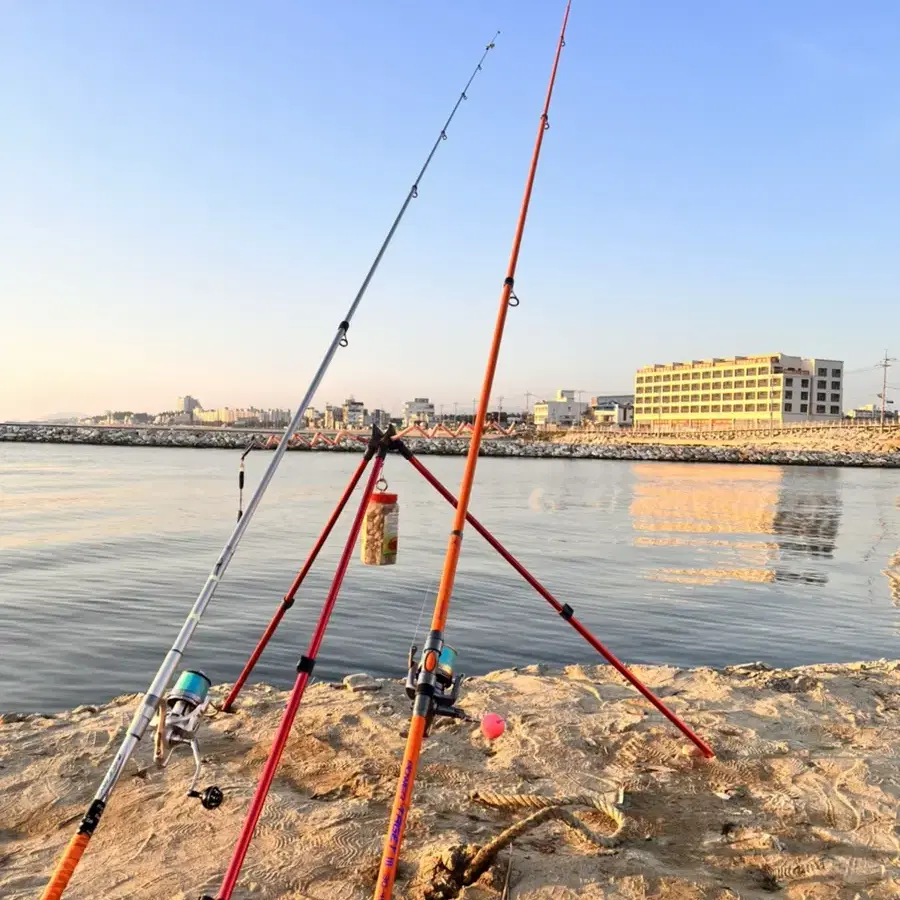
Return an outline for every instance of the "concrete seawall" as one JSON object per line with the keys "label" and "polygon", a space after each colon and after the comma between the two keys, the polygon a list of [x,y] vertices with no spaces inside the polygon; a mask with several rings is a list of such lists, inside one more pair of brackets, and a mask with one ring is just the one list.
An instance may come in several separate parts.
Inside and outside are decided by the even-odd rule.
{"label": "concrete seawall", "polygon": [[[747,446],[736,447],[693,446],[619,443],[615,444],[585,444],[490,438],[482,446],[481,455],[499,457],[626,460],[719,463],[900,468],[900,452],[881,453],[785,449]],[[265,444],[272,433],[154,428],[142,429],[93,428],[80,426],[0,424],[0,442],[10,442],[236,450],[244,449],[253,439]],[[410,438],[404,442],[419,455],[464,455],[468,450],[468,439],[432,439]],[[302,445],[289,450],[311,452],[361,452],[362,443],[348,438],[343,438],[333,445],[323,442],[312,448]]]}

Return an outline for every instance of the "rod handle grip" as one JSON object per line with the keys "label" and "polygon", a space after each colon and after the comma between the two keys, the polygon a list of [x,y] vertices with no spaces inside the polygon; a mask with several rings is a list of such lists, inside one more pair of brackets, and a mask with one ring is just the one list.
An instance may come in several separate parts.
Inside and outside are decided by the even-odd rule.
{"label": "rod handle grip", "polygon": [[70,841],[58,863],[51,879],[41,896],[41,900],[60,900],[90,840],[90,834],[78,833]]}

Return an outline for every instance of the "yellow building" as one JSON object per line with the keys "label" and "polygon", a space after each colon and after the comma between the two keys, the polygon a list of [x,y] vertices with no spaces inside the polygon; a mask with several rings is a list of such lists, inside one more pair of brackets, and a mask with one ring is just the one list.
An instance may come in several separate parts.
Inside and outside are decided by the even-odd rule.
{"label": "yellow building", "polygon": [[726,426],[738,422],[772,423],[814,421],[838,421],[841,417],[843,390],[843,361],[791,356],[779,353],[756,356],[740,356],[645,366],[636,372],[634,422],[636,426],[673,426],[693,423]]}

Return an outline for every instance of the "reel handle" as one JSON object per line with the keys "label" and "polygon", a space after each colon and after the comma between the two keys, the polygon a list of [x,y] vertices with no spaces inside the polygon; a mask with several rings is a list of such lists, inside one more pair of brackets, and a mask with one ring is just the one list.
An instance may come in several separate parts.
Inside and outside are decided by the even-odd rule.
{"label": "reel handle", "polygon": [[224,797],[223,793],[218,786],[213,785],[206,788],[201,792],[194,790],[188,791],[188,797],[199,799],[203,807],[208,810],[213,810],[219,807],[223,801]]}

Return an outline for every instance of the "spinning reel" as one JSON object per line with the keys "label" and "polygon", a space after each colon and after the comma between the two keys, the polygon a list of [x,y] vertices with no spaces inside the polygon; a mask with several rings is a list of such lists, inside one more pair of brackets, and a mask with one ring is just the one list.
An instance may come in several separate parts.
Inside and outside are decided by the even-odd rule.
{"label": "spinning reel", "polygon": [[209,704],[208,693],[212,683],[202,672],[187,670],[182,672],[173,688],[160,706],[154,740],[154,759],[162,767],[166,766],[172,754],[179,744],[187,744],[192,750],[195,766],[193,775],[186,796],[199,799],[204,808],[210,810],[217,808],[223,800],[223,794],[217,786],[209,786],[201,792],[195,789],[201,771],[201,759],[196,735],[204,713]]}
{"label": "spinning reel", "polygon": [[[426,719],[426,736],[430,731],[434,716],[444,716],[468,721],[472,718],[464,711],[456,706],[459,696],[464,674],[454,675],[454,666],[457,655],[456,650],[448,645],[444,645],[441,651],[435,668],[434,691],[430,699],[429,710]],[[421,673],[421,662],[417,663],[415,657],[418,648],[414,645],[410,649],[408,661],[408,673],[405,688],[408,697],[413,701],[416,697],[418,680]]]}

